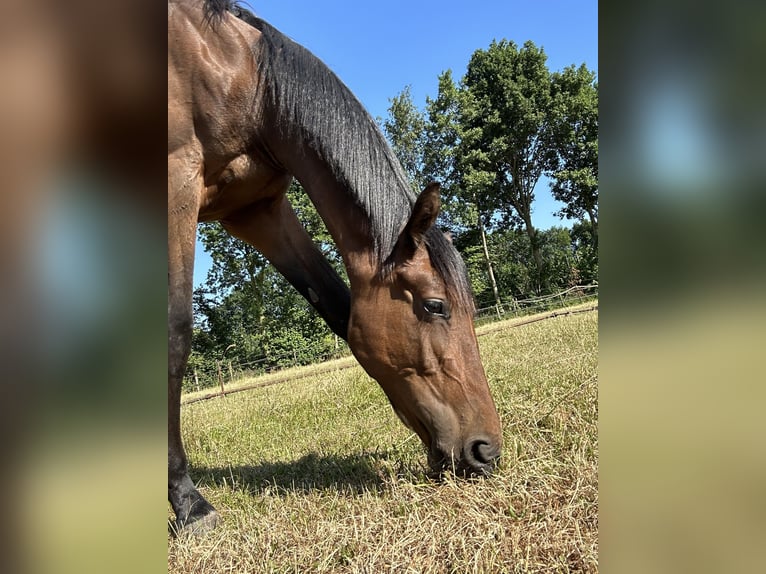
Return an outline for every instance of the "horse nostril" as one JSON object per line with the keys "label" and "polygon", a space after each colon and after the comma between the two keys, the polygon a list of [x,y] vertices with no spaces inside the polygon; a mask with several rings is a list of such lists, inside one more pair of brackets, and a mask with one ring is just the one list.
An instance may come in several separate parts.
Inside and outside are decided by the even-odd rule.
{"label": "horse nostril", "polygon": [[495,461],[499,456],[499,448],[486,439],[480,438],[468,444],[470,445],[468,451],[475,461],[481,464],[489,464]]}

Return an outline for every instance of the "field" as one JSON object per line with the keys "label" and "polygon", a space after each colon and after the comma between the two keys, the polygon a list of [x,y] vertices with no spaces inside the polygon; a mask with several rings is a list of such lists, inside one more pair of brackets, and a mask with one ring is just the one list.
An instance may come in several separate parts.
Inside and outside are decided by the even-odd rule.
{"label": "field", "polygon": [[234,572],[347,573],[594,572],[598,570],[597,313],[593,302],[565,310],[578,312],[531,322],[524,317],[478,328],[481,353],[504,429],[504,453],[499,469],[490,480],[469,481],[450,478],[439,484],[426,479],[425,452],[418,439],[399,422],[378,385],[347,360],[317,369],[305,368],[285,381],[183,405],[182,424],[193,476],[201,491],[220,512],[224,521],[214,532],[198,537],[168,537],[168,571],[173,573]]}

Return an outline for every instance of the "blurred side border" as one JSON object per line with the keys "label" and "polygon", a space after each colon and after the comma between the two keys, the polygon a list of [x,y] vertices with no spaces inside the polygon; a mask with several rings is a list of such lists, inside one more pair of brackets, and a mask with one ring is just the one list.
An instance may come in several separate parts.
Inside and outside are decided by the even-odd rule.
{"label": "blurred side border", "polygon": [[3,438],[0,502],[5,513],[0,538],[0,572],[148,572],[166,568],[165,474],[166,268],[165,164],[160,150],[165,137],[166,74],[164,66],[166,43],[160,4],[147,0],[74,0],[66,3],[47,0],[4,1],[0,35],[0,152],[4,186],[0,193],[3,219],[0,229],[0,373],[0,428]]}
{"label": "blurred side border", "polygon": [[[0,293],[0,429],[3,433],[2,507],[1,572],[145,572],[166,568],[165,443],[165,200],[160,196],[165,166],[158,148],[163,139],[166,77],[161,65],[166,44],[158,4],[148,0],[8,1],[0,27],[0,155],[3,172]],[[600,3],[601,176],[600,291],[600,570],[621,572],[752,571],[763,563],[764,518],[762,486],[765,481],[762,350],[764,338],[764,192],[766,52],[762,31],[766,13],[763,3],[738,0],[724,3],[669,1]]]}
{"label": "blurred side border", "polygon": [[766,227],[762,222],[766,185],[766,77],[757,71],[766,67],[766,47],[760,27],[766,17],[763,3],[739,1],[724,3],[675,1],[634,3],[602,2],[599,10],[601,118],[600,350],[599,423],[600,467],[600,568],[607,572],[751,572],[764,562],[763,486],[766,476],[763,368],[763,344],[766,339],[766,302],[763,297],[766,274]]}

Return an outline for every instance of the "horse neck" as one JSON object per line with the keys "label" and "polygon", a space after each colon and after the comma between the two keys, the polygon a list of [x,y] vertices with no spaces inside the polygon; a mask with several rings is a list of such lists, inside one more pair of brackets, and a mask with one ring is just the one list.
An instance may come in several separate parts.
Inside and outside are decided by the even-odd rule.
{"label": "horse neck", "polygon": [[287,168],[301,184],[319,213],[339,251],[353,287],[360,282],[368,282],[376,275],[378,267],[374,246],[374,241],[369,230],[367,214],[355,204],[351,193],[344,183],[340,182],[329,165],[313,150],[304,148],[303,152],[288,154],[284,163]]}

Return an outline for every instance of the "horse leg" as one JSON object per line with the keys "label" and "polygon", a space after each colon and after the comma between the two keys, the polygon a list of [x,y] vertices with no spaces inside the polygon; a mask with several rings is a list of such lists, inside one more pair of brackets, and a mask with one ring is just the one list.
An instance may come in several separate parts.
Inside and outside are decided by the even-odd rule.
{"label": "horse leg", "polygon": [[193,266],[197,219],[197,205],[196,194],[184,193],[183,185],[178,193],[169,195],[168,238],[168,463],[168,498],[176,516],[175,530],[185,529],[194,532],[206,530],[215,526],[218,514],[196,489],[188,473],[188,462],[182,443],[180,423],[180,404],[182,383],[191,346],[193,314],[192,308]]}
{"label": "horse leg", "polygon": [[350,290],[312,240],[298,219],[287,198],[283,197],[266,206],[260,204],[245,208],[227,217],[222,223],[228,232],[256,247],[318,312],[334,333],[346,341],[350,311]]}

